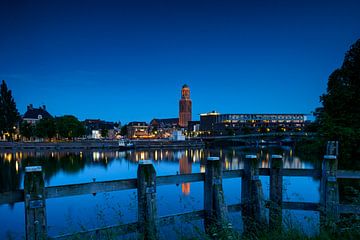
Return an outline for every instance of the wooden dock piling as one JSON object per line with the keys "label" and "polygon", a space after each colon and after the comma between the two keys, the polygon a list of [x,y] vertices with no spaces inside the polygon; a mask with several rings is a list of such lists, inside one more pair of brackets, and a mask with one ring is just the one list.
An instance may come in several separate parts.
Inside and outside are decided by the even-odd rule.
{"label": "wooden dock piling", "polygon": [[339,193],[337,179],[337,171],[338,163],[337,156],[333,155],[325,155],[323,160],[322,167],[322,176],[320,186],[320,201],[321,205],[320,220],[321,226],[330,230],[334,230],[336,224],[339,218],[339,213],[338,209],[339,203]]}
{"label": "wooden dock piling", "polygon": [[244,173],[242,178],[241,191],[242,215],[243,220],[244,224],[244,233],[250,232],[255,229],[261,226],[266,221],[265,212],[264,200],[261,181],[259,179],[259,171],[258,160],[256,155],[246,155],[244,165]]}
{"label": "wooden dock piling", "polygon": [[271,157],[270,176],[270,195],[269,218],[269,225],[271,229],[278,229],[280,230],[282,226],[282,191],[283,181],[282,170],[283,164],[281,155],[272,155]]}
{"label": "wooden dock piling", "polygon": [[156,172],[152,163],[149,159],[144,161],[140,161],[137,172],[137,182],[138,204],[138,224],[140,232],[140,239],[146,239],[152,240],[159,239],[159,232],[157,216],[156,190]]}
{"label": "wooden dock piling", "polygon": [[228,223],[228,216],[227,207],[225,203],[223,188],[222,183],[222,164],[218,157],[208,157],[206,162],[206,166],[204,182],[204,216],[205,229],[207,233],[211,234],[212,231],[216,231],[220,228],[226,227]]}
{"label": "wooden dock piling", "polygon": [[42,240],[47,239],[47,224],[46,217],[45,190],[44,179],[42,170],[42,166],[29,166],[25,168],[24,187],[25,218],[26,232],[26,240]]}

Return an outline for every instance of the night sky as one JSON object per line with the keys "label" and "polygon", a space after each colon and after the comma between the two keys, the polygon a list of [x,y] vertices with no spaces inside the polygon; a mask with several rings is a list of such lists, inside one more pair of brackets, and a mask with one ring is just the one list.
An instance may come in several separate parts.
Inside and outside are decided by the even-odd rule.
{"label": "night sky", "polygon": [[168,1],[84,1],[66,0],[32,1],[0,0],[0,79],[5,79],[14,96],[20,113],[24,113],[28,104],[40,105],[45,104],[52,115],[72,114],[83,120],[87,118],[100,118],[105,120],[126,122],[137,120],[149,121],[153,118],[177,117],[181,86],[185,83],[190,86],[193,103],[193,118],[198,120],[199,114],[215,110],[222,113],[309,113],[319,106],[319,96],[325,92],[329,74],[341,65],[345,53],[360,36],[360,0],[324,1],[291,0],[277,1],[266,0],[228,1],[198,1],[194,0]]}

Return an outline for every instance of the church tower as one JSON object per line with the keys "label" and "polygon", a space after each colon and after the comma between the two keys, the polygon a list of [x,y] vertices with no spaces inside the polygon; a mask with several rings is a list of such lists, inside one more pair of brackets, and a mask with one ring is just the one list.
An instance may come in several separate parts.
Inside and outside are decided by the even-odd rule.
{"label": "church tower", "polygon": [[190,98],[190,89],[186,84],[184,85],[183,86],[181,92],[181,98],[179,102],[179,123],[180,127],[187,127],[188,125],[188,121],[191,121],[192,119],[192,102]]}

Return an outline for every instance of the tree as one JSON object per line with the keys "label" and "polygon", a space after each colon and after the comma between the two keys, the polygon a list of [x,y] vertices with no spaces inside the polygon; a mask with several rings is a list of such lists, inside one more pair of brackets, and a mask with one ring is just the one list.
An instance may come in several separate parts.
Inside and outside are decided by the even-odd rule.
{"label": "tree", "polygon": [[123,136],[127,136],[128,131],[127,130],[127,124],[123,126],[122,125],[120,132],[121,135]]}
{"label": "tree", "polygon": [[20,125],[20,134],[24,137],[28,139],[29,139],[34,136],[35,136],[35,128],[32,124],[25,121],[23,121]]}
{"label": "tree", "polygon": [[35,135],[40,138],[52,138],[56,136],[56,129],[55,122],[53,118],[43,118],[45,119],[41,119],[36,125],[35,130]]}
{"label": "tree", "polygon": [[16,107],[16,104],[12,96],[12,94],[11,90],[8,90],[5,80],[2,80],[2,82],[0,88],[0,133],[4,134],[8,132],[10,140],[12,138],[12,134],[15,132],[16,126],[19,120],[20,120],[20,116],[18,111]]}
{"label": "tree", "polygon": [[323,108],[317,109],[315,113],[316,117],[316,122],[319,126],[319,132],[324,140],[336,140],[340,141],[340,153],[342,159],[358,158],[360,151],[359,147],[360,145],[360,38],[356,43],[352,45],[350,49],[346,54],[342,66],[331,74],[328,81],[327,92],[319,98],[323,105]]}
{"label": "tree", "polygon": [[104,126],[103,128],[102,126],[100,133],[101,133],[101,137],[104,138],[106,138],[108,134],[108,129]]}
{"label": "tree", "polygon": [[83,124],[74,116],[69,115],[65,115],[67,116],[57,117],[55,120],[57,132],[58,133],[60,137],[71,139],[83,136],[85,133],[85,128]]}

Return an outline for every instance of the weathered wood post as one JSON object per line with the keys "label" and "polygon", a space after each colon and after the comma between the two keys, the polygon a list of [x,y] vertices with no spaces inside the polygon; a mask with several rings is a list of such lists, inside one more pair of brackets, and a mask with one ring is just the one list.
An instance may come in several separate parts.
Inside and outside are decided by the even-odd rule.
{"label": "weathered wood post", "polygon": [[139,162],[137,173],[138,214],[138,220],[140,235],[140,239],[159,239],[159,231],[157,217],[156,191],[156,172],[152,163],[150,160],[144,160]]}
{"label": "weathered wood post", "polygon": [[271,157],[270,180],[270,195],[269,218],[269,225],[271,229],[276,229],[281,230],[282,224],[282,198],[283,192],[282,194],[283,179],[282,175],[281,170],[283,166],[282,157],[281,155],[272,155]]}
{"label": "weathered wood post", "polygon": [[223,188],[222,183],[222,166],[221,162],[218,157],[208,157],[206,163],[205,177],[204,186],[204,204],[205,216],[204,220],[205,228],[206,233],[211,234],[219,230],[226,228],[228,223],[228,216],[227,207],[225,203]]}
{"label": "weathered wood post", "polygon": [[46,212],[45,195],[45,191],[44,178],[41,166],[29,166],[25,168],[24,186],[25,212],[26,240],[40,240],[47,239],[47,227]]}
{"label": "weathered wood post", "polygon": [[339,146],[338,141],[328,141],[327,144],[326,151],[326,155],[333,155],[338,156]]}
{"label": "weathered wood post", "polygon": [[244,233],[252,232],[261,226],[266,221],[265,212],[264,200],[261,182],[259,178],[259,173],[258,160],[256,155],[245,155],[244,174],[242,178],[241,191],[242,212],[242,216],[244,224]]}
{"label": "weathered wood post", "polygon": [[322,172],[320,188],[320,195],[321,211],[320,218],[321,226],[330,230],[335,230],[336,224],[339,218],[338,203],[339,205],[339,193],[337,180],[336,173],[338,165],[338,161],[336,155],[325,155],[323,160],[322,167]]}

